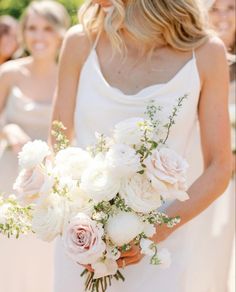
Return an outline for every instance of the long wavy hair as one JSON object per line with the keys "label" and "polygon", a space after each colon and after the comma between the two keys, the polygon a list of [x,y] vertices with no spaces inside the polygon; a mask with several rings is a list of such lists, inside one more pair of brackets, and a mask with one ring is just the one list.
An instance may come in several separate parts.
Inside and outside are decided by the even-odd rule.
{"label": "long wavy hair", "polygon": [[113,6],[108,11],[104,11],[99,5],[94,5],[92,0],[87,0],[81,8],[79,12],[79,19],[85,30],[90,37],[95,33],[102,31],[106,32],[111,42],[113,48],[121,52],[126,48],[122,36],[122,30],[124,29],[133,37],[137,40],[142,42],[150,48],[161,44],[165,44],[182,51],[187,51],[200,46],[208,39],[211,33],[207,21],[206,12],[201,1],[195,0],[110,0]]}

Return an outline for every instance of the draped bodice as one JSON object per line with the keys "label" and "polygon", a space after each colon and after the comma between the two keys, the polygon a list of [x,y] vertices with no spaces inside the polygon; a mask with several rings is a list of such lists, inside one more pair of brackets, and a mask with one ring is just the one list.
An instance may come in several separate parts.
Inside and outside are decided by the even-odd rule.
{"label": "draped bodice", "polygon": [[17,87],[13,87],[9,95],[5,111],[5,119],[7,124],[14,123],[18,125],[33,139],[41,139],[45,140],[47,139],[51,113],[51,104],[47,103],[42,103],[33,100],[23,95],[22,91]]}

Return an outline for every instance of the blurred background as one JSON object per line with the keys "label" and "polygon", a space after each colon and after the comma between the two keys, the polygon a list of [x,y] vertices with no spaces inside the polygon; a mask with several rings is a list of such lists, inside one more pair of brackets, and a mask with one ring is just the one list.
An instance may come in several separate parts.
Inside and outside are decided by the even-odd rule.
{"label": "blurred background", "polygon": [[[3,15],[10,15],[18,19],[24,10],[29,4],[29,3],[33,1],[27,0],[0,0],[0,16]],[[80,5],[82,4],[83,0],[60,0],[56,1],[58,2],[64,5],[64,6],[67,10],[71,18],[72,25],[73,24],[77,23],[77,12]]]}

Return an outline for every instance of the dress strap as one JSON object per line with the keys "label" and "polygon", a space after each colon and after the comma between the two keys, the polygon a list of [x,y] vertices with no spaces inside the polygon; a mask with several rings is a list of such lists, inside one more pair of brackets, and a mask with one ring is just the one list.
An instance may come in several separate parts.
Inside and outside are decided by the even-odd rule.
{"label": "dress strap", "polygon": [[193,48],[192,53],[192,59],[195,60],[196,60],[195,48],[194,50]]}
{"label": "dress strap", "polygon": [[92,47],[92,50],[95,50],[99,41],[102,31],[99,31],[96,36],[95,40]]}

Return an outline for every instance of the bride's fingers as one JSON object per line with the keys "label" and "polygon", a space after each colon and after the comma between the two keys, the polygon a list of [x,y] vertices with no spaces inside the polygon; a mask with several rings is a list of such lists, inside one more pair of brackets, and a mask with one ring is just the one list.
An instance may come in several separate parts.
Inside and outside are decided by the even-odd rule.
{"label": "bride's fingers", "polygon": [[138,255],[137,255],[133,257],[129,257],[121,258],[118,260],[117,261],[118,267],[120,268],[124,268],[126,266],[136,264],[140,262],[140,260],[144,257],[142,256],[144,255],[140,254]]}
{"label": "bride's fingers", "polygon": [[81,265],[90,272],[94,272],[94,271],[91,266],[92,265]]}
{"label": "bride's fingers", "polygon": [[132,257],[140,253],[140,247],[136,245],[134,245],[129,251],[123,252],[121,253],[121,257]]}

